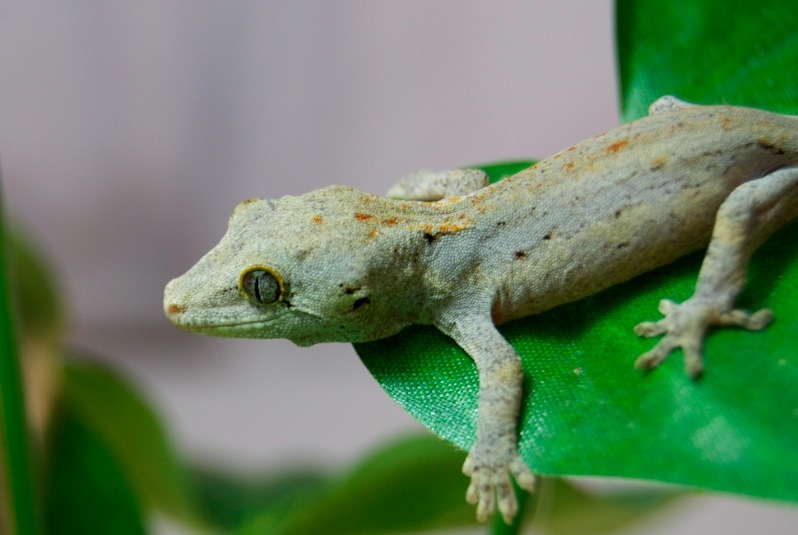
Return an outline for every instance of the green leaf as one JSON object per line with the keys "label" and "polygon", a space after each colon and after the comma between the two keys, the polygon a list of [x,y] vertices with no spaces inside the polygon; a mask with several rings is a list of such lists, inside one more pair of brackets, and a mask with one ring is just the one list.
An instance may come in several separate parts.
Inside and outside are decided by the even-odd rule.
{"label": "green leaf", "polygon": [[798,34],[795,30],[798,7],[794,2],[781,0],[677,0],[665,2],[656,0],[617,0],[616,11],[619,66],[624,119],[628,121],[646,115],[647,106],[660,96],[670,94],[695,103],[743,105],[794,114],[798,113],[798,78],[795,73],[798,62]]}
{"label": "green leaf", "polygon": [[64,313],[61,299],[52,274],[56,271],[46,255],[36,247],[35,242],[24,232],[19,229],[6,233],[10,277],[13,282],[12,289],[12,299],[14,311],[18,318],[21,339],[36,337],[57,342],[63,331],[64,323]]}
{"label": "green leaf", "polygon": [[49,438],[49,456],[45,478],[45,511],[46,533],[56,535],[77,535],[110,533],[121,535],[136,535],[145,533],[140,504],[130,486],[128,479],[112,453],[104,442],[68,405],[61,405],[55,415]]}
{"label": "green leaf", "polygon": [[[654,372],[644,376],[633,369],[635,359],[656,342],[637,338],[631,328],[640,321],[658,319],[657,304],[662,297],[682,301],[691,295],[702,257],[699,253],[596,295],[499,328],[523,358],[526,397],[520,418],[520,452],[535,472],[546,474],[615,476],[663,481],[781,500],[798,501],[798,390],[798,351],[793,334],[798,331],[798,253],[794,243],[798,223],[792,223],[772,238],[755,255],[748,272],[748,284],[737,304],[748,309],[772,308],[777,319],[767,330],[757,333],[728,329],[710,333],[705,348],[707,370],[702,381],[694,382],[684,376],[679,351]],[[702,103],[734,99],[784,111],[798,103],[798,86],[795,82],[795,36],[781,30],[796,27],[796,11],[768,2],[751,3],[761,9],[711,1],[667,2],[618,2],[619,53],[627,118],[637,117],[654,98],[669,93]],[[468,450],[475,438],[478,383],[473,362],[449,339],[431,327],[414,326],[389,339],[355,346],[365,365],[394,399],[433,432]]]}
{"label": "green leaf", "polygon": [[259,515],[246,522],[236,531],[237,535],[314,533],[337,534],[387,534],[475,525],[473,509],[464,500],[464,477],[459,471],[465,455],[441,441],[428,436],[401,440],[375,452],[346,474],[314,488],[306,488],[304,494],[291,493],[284,499],[279,499]]}
{"label": "green leaf", "polygon": [[118,462],[143,504],[190,522],[196,522],[198,518],[186,474],[171,448],[157,417],[140,395],[120,377],[110,370],[100,365],[86,362],[67,362],[64,367],[61,396],[71,411],[101,440],[105,443]]}

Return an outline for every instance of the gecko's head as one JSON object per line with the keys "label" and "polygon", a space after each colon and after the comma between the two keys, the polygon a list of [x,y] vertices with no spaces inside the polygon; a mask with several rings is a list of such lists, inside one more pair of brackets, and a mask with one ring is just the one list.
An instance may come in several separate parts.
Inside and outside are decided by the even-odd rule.
{"label": "gecko's head", "polygon": [[381,265],[373,241],[368,242],[353,217],[358,202],[372,202],[372,198],[349,188],[330,187],[297,197],[288,196],[278,200],[250,200],[240,204],[231,217],[228,230],[221,242],[184,275],[169,282],[165,289],[164,307],[167,317],[177,326],[189,331],[218,336],[257,338],[286,338],[300,345],[331,341],[362,341],[390,335],[404,325],[385,320],[382,310],[391,301],[379,285]]}

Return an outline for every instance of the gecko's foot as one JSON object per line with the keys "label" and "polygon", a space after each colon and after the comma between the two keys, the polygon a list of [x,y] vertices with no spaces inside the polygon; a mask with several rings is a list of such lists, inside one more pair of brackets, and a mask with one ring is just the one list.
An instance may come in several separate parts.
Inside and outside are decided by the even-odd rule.
{"label": "gecko's foot", "polygon": [[751,314],[741,310],[721,310],[704,300],[694,297],[679,305],[667,300],[659,301],[659,311],[666,317],[656,322],[642,322],[633,329],[638,336],[651,337],[666,334],[654,348],[640,356],[635,363],[636,369],[650,370],[656,367],[675,349],[681,347],[684,354],[685,373],[693,378],[699,377],[703,371],[702,347],[708,326],[736,326],[751,330],[761,330],[769,324],[773,317],[772,312],[766,308]]}
{"label": "gecko's foot", "polygon": [[463,466],[463,473],[472,479],[466,494],[466,500],[471,504],[477,506],[476,516],[479,522],[485,522],[496,509],[496,504],[505,522],[509,525],[518,511],[518,506],[510,478],[511,474],[519,486],[529,492],[534,492],[535,478],[532,472],[518,454],[514,447],[507,454],[497,457],[495,448],[481,453],[475,446],[470,452]]}

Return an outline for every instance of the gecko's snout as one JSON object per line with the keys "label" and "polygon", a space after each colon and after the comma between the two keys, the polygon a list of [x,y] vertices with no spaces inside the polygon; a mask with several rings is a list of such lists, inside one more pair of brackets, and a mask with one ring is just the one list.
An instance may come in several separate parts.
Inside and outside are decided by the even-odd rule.
{"label": "gecko's snout", "polygon": [[166,315],[171,317],[172,316],[176,315],[182,312],[183,309],[180,305],[173,303],[165,305],[165,309]]}
{"label": "gecko's snout", "polygon": [[164,303],[163,301],[164,312],[168,319],[174,323],[177,323],[178,316],[186,309],[174,299],[173,292],[174,280],[168,283],[164,291]]}

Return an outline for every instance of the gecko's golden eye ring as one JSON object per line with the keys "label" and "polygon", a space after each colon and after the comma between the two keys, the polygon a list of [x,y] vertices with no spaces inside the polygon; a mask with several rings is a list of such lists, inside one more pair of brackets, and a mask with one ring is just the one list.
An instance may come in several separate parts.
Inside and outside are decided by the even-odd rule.
{"label": "gecko's golden eye ring", "polygon": [[281,276],[275,271],[269,267],[257,265],[248,268],[242,272],[239,278],[239,288],[248,300],[260,305],[267,305],[275,303],[282,300],[285,292],[284,282]]}

